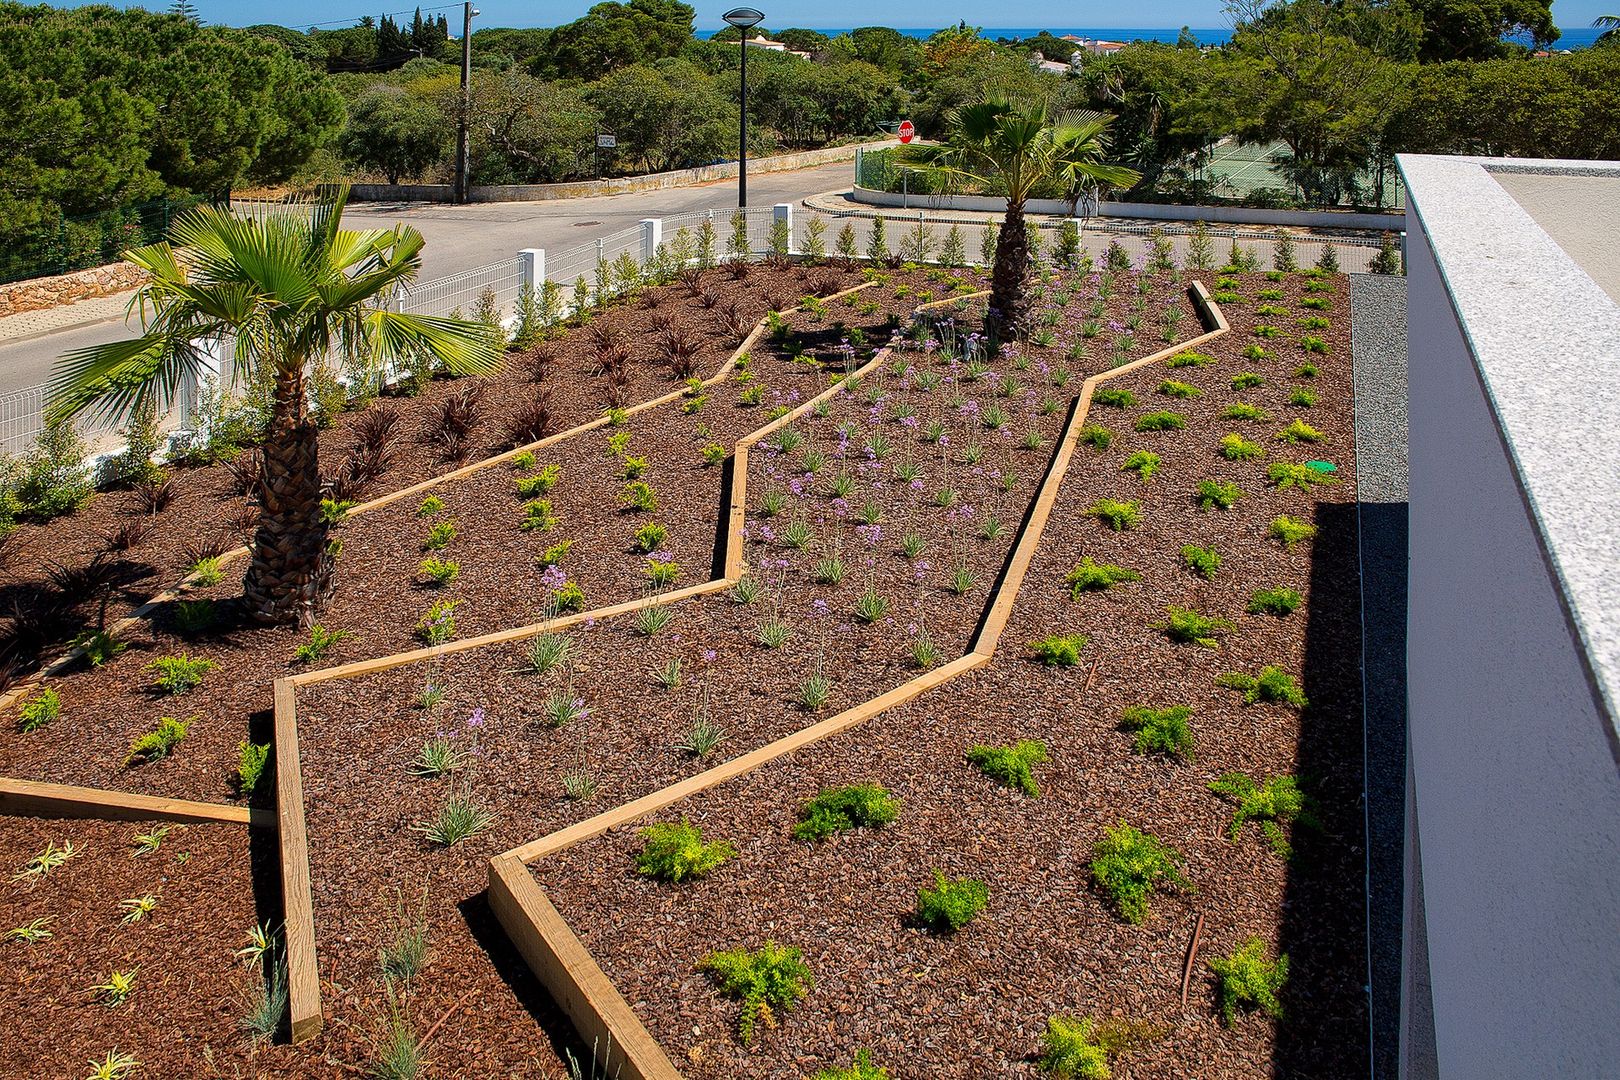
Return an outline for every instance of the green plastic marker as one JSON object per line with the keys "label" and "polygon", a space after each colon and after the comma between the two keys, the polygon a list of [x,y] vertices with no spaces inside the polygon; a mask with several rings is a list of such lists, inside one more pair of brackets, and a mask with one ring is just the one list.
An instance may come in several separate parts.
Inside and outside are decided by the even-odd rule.
{"label": "green plastic marker", "polygon": [[1320,460],[1313,460],[1305,463],[1306,467],[1321,473],[1332,473],[1337,471],[1335,465],[1329,462]]}

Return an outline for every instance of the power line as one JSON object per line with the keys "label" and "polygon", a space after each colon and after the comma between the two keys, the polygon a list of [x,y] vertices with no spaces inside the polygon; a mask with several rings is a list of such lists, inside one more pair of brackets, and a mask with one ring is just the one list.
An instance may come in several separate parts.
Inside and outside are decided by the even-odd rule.
{"label": "power line", "polygon": [[462,4],[448,4],[439,6],[408,9],[394,12],[370,13],[356,18],[332,20],[325,22],[307,24],[309,30],[335,26],[344,28],[357,27],[361,18],[370,17],[378,19],[390,17],[414,15],[418,10],[424,14],[432,12],[445,11],[460,8]]}

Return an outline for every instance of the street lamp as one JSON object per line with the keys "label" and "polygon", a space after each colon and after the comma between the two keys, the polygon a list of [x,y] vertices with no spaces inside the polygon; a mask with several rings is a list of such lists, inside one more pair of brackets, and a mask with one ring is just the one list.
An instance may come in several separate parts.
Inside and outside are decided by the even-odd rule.
{"label": "street lamp", "polygon": [[747,136],[747,87],[746,64],[748,30],[763,21],[765,15],[756,9],[740,7],[726,12],[722,17],[725,22],[739,30],[739,45],[741,58],[739,177],[739,209],[747,206],[746,152]]}
{"label": "street lamp", "polygon": [[464,2],[463,7],[464,19],[462,41],[462,55],[460,81],[460,105],[456,148],[455,179],[453,193],[456,203],[468,202],[470,187],[470,166],[469,131],[471,100],[471,25],[473,17],[482,14],[471,2]]}

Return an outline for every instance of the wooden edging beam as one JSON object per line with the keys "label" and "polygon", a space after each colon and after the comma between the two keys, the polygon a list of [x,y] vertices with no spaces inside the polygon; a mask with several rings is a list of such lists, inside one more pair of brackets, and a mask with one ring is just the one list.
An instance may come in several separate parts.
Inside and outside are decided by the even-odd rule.
{"label": "wooden edging beam", "polygon": [[19,779],[0,778],[0,814],[26,816],[136,821],[141,820],[162,820],[193,823],[217,822],[265,827],[276,826],[275,814],[267,810],[240,805],[212,803]]}
{"label": "wooden edging beam", "polygon": [[[1228,332],[1229,325],[1202,285],[1195,281],[1189,291],[1206,333],[1131,363],[1088,378],[1065,426],[1059,446],[1009,561],[992,591],[995,600],[969,651],[957,660],[909,680],[879,696],[696,775],[496,856],[489,865],[491,908],[527,962],[585,1039],[624,1049],[625,1080],[681,1080],[670,1060],[541,890],[527,867],[536,861],[643,818],[881,714],[959,676],[990,664],[1061,488],[1097,385],[1196,347]],[[734,525],[740,531],[739,502],[732,506]],[[923,305],[933,308],[963,297]]]}
{"label": "wooden edging beam", "polygon": [[296,719],[296,688],[290,679],[282,678],[274,683],[275,763],[283,903],[284,941],[287,970],[288,1003],[291,1039],[296,1044],[320,1032],[322,1021],[309,868],[309,858]]}

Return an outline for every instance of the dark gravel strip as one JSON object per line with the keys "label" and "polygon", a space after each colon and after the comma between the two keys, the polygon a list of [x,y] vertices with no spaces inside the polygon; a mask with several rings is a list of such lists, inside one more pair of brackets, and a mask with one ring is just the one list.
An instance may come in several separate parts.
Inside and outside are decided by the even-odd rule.
{"label": "dark gravel strip", "polygon": [[1407,421],[1406,279],[1359,274],[1350,278],[1359,502],[1358,507],[1363,600],[1367,810],[1369,865],[1369,947],[1373,1077],[1398,1075],[1403,901],[1406,703]]}

